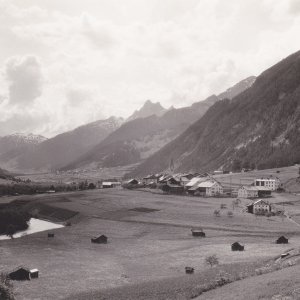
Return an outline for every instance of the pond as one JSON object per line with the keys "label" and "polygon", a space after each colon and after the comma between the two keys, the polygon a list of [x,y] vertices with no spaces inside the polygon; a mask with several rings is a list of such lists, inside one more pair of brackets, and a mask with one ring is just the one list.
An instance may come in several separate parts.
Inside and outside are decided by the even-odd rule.
{"label": "pond", "polygon": [[[24,236],[38,232],[45,231],[47,230],[60,228],[64,227],[63,225],[55,223],[48,221],[38,219],[34,218],[31,218],[29,222],[29,226],[27,230],[21,231],[18,232],[14,234],[14,238],[18,238]],[[5,235],[0,235],[0,240],[4,240],[9,239],[11,238]]]}

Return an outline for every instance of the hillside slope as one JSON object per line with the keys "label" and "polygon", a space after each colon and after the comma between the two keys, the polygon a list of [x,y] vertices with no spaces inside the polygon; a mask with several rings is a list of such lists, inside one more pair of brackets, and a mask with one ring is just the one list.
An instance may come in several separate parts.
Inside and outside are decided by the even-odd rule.
{"label": "hillside slope", "polygon": [[[203,116],[208,109],[215,103],[220,100],[219,96],[213,95],[202,101],[200,101],[190,106],[176,109],[174,108],[167,111],[161,116],[153,115],[143,118],[138,118],[125,123],[118,129],[97,145],[78,159],[62,168],[64,170],[80,168],[84,168],[115,167],[139,162],[147,158],[152,155],[174,139],[185,130],[194,122]],[[251,77],[241,81],[233,87],[225,91],[222,95],[227,95],[228,97],[232,94],[246,89],[253,84],[255,77]],[[147,101],[143,107],[148,106]]]}
{"label": "hillside slope", "polygon": [[231,100],[225,99],[214,104],[201,119],[191,126],[177,138],[152,156],[134,170],[129,176],[138,176],[146,174],[159,172],[168,169],[169,161],[173,159],[176,171],[208,171],[222,167],[232,169],[238,169],[242,166],[250,166],[260,168],[268,168],[289,165],[300,161],[300,55],[299,51],[262,73],[251,87]]}
{"label": "hillside slope", "polygon": [[48,171],[52,169],[56,169],[78,157],[105,138],[112,132],[120,126],[122,120],[114,117],[108,118],[110,119],[96,121],[79,127],[71,131],[63,133],[41,143],[31,151],[28,151],[16,157],[6,165],[8,165],[9,169],[22,170],[31,170]]}
{"label": "hillside slope", "polygon": [[28,134],[19,133],[15,133],[13,134],[2,137],[0,137],[0,163],[7,164],[8,161],[14,158],[27,152],[32,151],[41,143],[47,140],[48,139],[40,135]]}
{"label": "hillside slope", "polygon": [[73,162],[62,168],[64,170],[79,168],[85,168],[114,167],[136,163],[150,156],[176,137],[182,132],[194,121],[203,115],[212,104],[219,100],[217,96],[213,95],[204,101],[195,104],[191,107],[169,110],[161,117],[154,115],[148,117],[135,119],[125,123],[118,129],[97,145]]}

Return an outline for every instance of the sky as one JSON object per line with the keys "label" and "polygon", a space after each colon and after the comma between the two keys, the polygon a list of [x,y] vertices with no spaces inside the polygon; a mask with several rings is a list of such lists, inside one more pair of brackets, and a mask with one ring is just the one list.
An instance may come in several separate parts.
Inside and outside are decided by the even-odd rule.
{"label": "sky", "polygon": [[257,75],[285,57],[300,49],[300,0],[110,0],[0,0],[0,136],[18,132],[41,134],[50,137],[89,122],[114,116],[127,117],[149,99],[166,107],[182,107],[204,99],[213,94],[218,94],[239,81],[251,75]]}

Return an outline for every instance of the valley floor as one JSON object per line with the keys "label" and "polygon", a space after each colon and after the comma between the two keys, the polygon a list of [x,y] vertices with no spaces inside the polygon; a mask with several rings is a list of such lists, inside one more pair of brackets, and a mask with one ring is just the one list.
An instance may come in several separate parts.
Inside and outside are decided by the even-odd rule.
{"label": "valley floor", "polygon": [[[9,271],[19,265],[40,269],[40,278],[30,281],[13,283],[17,299],[87,299],[86,295],[94,291],[98,295],[108,289],[134,286],[138,290],[140,285],[169,281],[165,286],[172,292],[176,291],[175,282],[196,281],[197,276],[211,271],[204,261],[206,256],[216,254],[222,266],[226,268],[237,265],[241,268],[254,265],[273,258],[291,248],[300,248],[300,227],[290,220],[277,217],[256,217],[244,211],[247,200],[243,200],[239,207],[233,210],[231,206],[233,198],[202,198],[154,194],[150,192],[132,191],[117,189],[106,189],[62,194],[16,197],[22,200],[30,200],[30,208],[34,209],[46,204],[49,219],[54,216],[49,207],[57,211],[62,210],[62,217],[66,211],[78,212],[73,221],[72,226],[50,231],[55,233],[55,239],[48,239],[46,231],[11,240],[0,241],[1,271]],[[105,233],[108,237],[108,245],[91,244],[91,237]],[[207,238],[193,238],[190,231],[191,227],[203,227]],[[245,252],[232,252],[230,246],[234,241],[240,241],[245,247]],[[278,245],[273,242],[281,235],[286,235],[290,240],[289,245]],[[222,204],[227,204],[227,209],[221,210],[221,217],[215,217],[212,212]],[[193,276],[185,275],[184,269],[187,265],[196,268]],[[279,200],[275,198],[271,201],[291,201],[292,195],[281,195]],[[300,210],[300,203],[296,202],[291,207],[293,211]],[[233,217],[226,216],[229,210],[233,211]],[[152,291],[147,289],[150,295]]]}

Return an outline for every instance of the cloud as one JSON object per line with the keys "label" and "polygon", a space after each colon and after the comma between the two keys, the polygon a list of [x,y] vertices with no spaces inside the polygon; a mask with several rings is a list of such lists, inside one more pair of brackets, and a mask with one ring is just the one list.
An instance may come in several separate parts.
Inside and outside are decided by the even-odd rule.
{"label": "cloud", "polygon": [[[0,105],[3,119],[13,118],[13,113],[7,113],[15,106],[16,120],[20,120],[20,108],[30,124],[35,124],[34,132],[42,133],[49,136],[70,129],[87,122],[113,115],[126,117],[142,105],[146,98],[161,102],[166,107],[174,105],[179,108],[204,99],[212,94],[218,94],[237,82],[251,75],[256,75],[293,52],[300,49],[300,40],[296,38],[300,30],[299,0],[200,0],[165,0],[129,0],[125,2],[114,0],[109,1],[73,0],[71,6],[60,0],[40,1],[30,0],[24,4],[19,1],[0,0],[0,33],[4,41],[0,53],[0,67],[4,66],[5,80],[0,80],[0,94],[3,95]],[[28,5],[35,2],[40,7]],[[12,125],[6,125],[12,130]],[[4,10],[1,3],[5,3]]]}
{"label": "cloud", "polygon": [[43,80],[42,69],[41,65],[37,57],[33,56],[27,56],[23,57],[13,57],[9,59],[6,63],[5,70],[6,77],[8,81],[9,85],[9,100],[10,104],[21,105],[28,105],[32,103],[35,99],[42,95]]}

